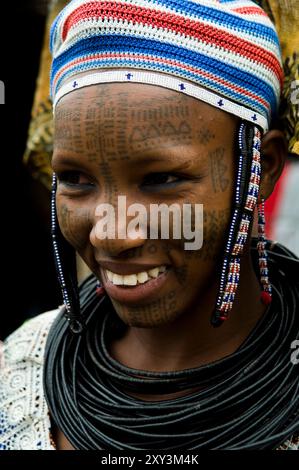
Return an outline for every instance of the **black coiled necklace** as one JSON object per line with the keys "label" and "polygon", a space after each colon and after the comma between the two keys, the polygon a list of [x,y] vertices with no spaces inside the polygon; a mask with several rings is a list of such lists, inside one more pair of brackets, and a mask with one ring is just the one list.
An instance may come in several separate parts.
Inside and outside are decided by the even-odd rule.
{"label": "black coiled necklace", "polygon": [[[273,302],[250,334],[236,352],[222,359],[201,367],[172,372],[148,372],[129,368],[114,360],[109,354],[109,342],[116,333],[117,317],[107,296],[99,300],[95,294],[96,279],[92,276],[84,282],[80,291],[81,310],[86,320],[86,328],[80,336],[71,333],[62,312],[50,330],[45,353],[44,382],[45,397],[53,420],[75,448],[85,450],[159,450],[176,451],[208,449],[273,449],[277,447],[299,430],[299,366],[291,362],[291,343],[299,337],[299,262],[287,249],[277,244],[271,247],[268,243],[269,263],[273,293]],[[173,399],[151,402],[135,398],[124,391],[153,394],[165,394],[193,388],[200,389],[190,394]],[[256,263],[256,245],[253,241],[252,254]]]}

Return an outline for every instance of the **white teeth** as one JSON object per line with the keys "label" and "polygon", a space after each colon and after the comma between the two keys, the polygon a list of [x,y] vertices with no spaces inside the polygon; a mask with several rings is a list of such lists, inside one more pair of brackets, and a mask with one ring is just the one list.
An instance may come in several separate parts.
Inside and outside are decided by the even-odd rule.
{"label": "white teeth", "polygon": [[113,284],[118,285],[122,285],[124,284],[123,280],[124,282],[123,276],[115,273],[113,273],[113,278],[112,280]]}
{"label": "white teeth", "polygon": [[123,276],[123,284],[125,285],[129,285],[133,286],[137,284],[137,275],[135,274],[130,274],[132,275],[127,275]]}
{"label": "white teeth", "polygon": [[137,274],[137,278],[138,282],[142,284],[146,282],[149,278],[148,273],[146,272],[142,272]]}
{"label": "white teeth", "polygon": [[136,273],[138,274],[123,275],[117,274],[112,272],[108,270],[105,270],[107,275],[108,280],[115,285],[121,285],[134,286],[138,284],[143,284],[152,278],[157,278],[161,272],[162,273],[166,271],[166,266],[162,266],[156,267],[147,271]]}
{"label": "white teeth", "polygon": [[159,267],[155,267],[157,268],[154,268],[148,271],[149,275],[153,278],[154,278],[158,277],[159,273]]}

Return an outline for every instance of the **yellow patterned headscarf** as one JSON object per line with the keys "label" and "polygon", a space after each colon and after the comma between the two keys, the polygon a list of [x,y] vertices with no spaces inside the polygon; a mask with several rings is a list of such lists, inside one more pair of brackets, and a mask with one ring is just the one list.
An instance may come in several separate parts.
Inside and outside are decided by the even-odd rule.
{"label": "yellow patterned headscarf", "polygon": [[51,59],[49,47],[49,37],[50,27],[55,18],[70,0],[51,0],[46,25],[45,34],[41,56],[39,72],[36,87],[28,136],[24,158],[24,162],[29,169],[33,177],[41,181],[50,191],[52,182],[51,158],[53,149],[53,126],[52,103],[49,96],[49,80]]}
{"label": "yellow patterned headscarf", "polygon": [[258,4],[266,11],[274,23],[276,27],[280,40],[284,64],[285,80],[284,84],[280,115],[282,126],[289,144],[289,152],[299,155],[299,0],[253,0]]}
{"label": "yellow patterned headscarf", "polygon": [[[299,0],[254,0],[258,4],[263,7],[275,24],[280,38],[284,63],[285,79],[280,115],[282,127],[289,144],[289,152],[299,155]],[[32,119],[30,125],[27,145],[24,157],[24,163],[30,167],[33,177],[39,179],[49,190],[51,187],[52,173],[50,163],[53,145],[53,133],[52,108],[49,96],[50,55],[49,50],[49,29],[54,19],[62,8],[67,4],[69,0],[51,0],[48,16],[39,73],[32,111]]]}

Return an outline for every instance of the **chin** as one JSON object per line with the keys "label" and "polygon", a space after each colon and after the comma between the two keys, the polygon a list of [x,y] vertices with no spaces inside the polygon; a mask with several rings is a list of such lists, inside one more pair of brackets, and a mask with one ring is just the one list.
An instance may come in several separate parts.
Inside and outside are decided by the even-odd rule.
{"label": "chin", "polygon": [[179,316],[179,312],[175,311],[170,311],[166,313],[163,309],[161,310],[156,307],[155,304],[151,304],[140,306],[135,307],[131,306],[130,307],[119,304],[118,302],[112,301],[114,307],[117,315],[127,326],[139,328],[156,328],[167,325],[173,322]]}

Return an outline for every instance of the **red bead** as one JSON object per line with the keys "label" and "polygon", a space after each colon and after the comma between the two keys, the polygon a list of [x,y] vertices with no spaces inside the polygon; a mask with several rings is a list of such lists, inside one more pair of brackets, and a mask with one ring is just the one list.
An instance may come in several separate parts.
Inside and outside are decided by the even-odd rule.
{"label": "red bead", "polygon": [[99,296],[104,295],[105,291],[106,290],[102,287],[97,287],[96,290],[96,294]]}
{"label": "red bead", "polygon": [[268,292],[264,291],[262,291],[260,296],[261,300],[264,304],[264,305],[268,305],[272,302],[272,298],[270,294]]}

